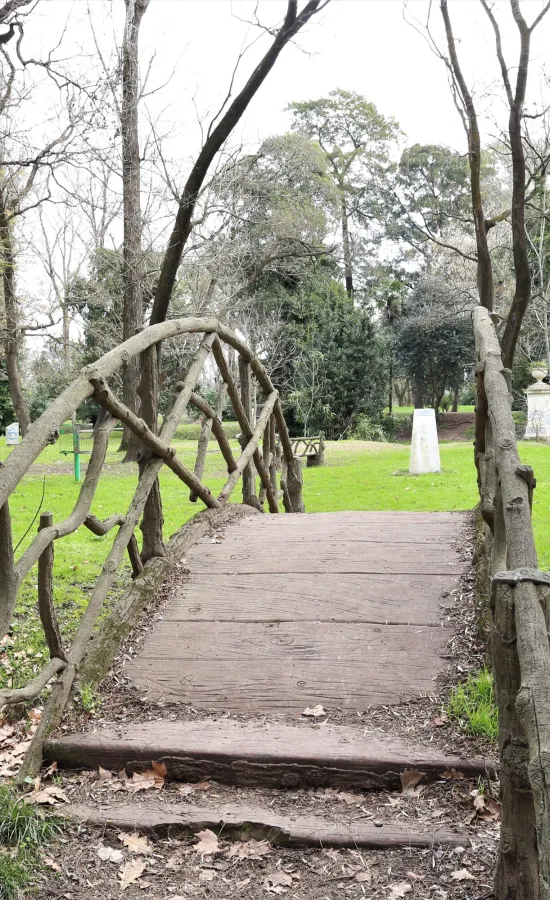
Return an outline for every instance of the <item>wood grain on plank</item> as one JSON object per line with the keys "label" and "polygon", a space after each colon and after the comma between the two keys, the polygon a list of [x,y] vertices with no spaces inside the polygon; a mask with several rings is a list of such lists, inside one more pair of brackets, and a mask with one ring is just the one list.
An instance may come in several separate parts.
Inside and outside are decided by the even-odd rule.
{"label": "wood grain on plank", "polygon": [[249,545],[238,550],[222,543],[218,545],[198,544],[188,556],[188,565],[191,572],[205,571],[230,575],[235,574],[254,573],[268,576],[275,573],[286,573],[290,576],[296,573],[328,573],[417,574],[422,575],[460,573],[465,566],[458,561],[455,551],[443,552],[441,548],[429,545],[412,546],[410,552],[399,553],[394,545],[359,542],[339,544],[322,543],[313,541],[300,543],[290,542],[282,548],[267,553],[262,545],[258,546],[251,540]]}
{"label": "wood grain on plank", "polygon": [[428,649],[435,655],[444,649],[451,632],[438,626],[419,625],[415,626],[360,623],[294,622],[284,623],[185,622],[161,621],[147,637],[139,658],[162,662],[177,664],[178,658],[188,661],[251,661],[274,660],[286,665],[287,660],[312,660],[329,663],[360,664],[385,669],[395,666],[420,667]]}
{"label": "wood grain on plank", "polygon": [[237,712],[288,711],[302,712],[306,707],[320,704],[326,708],[364,709],[372,705],[393,704],[432,693],[440,667],[438,655],[425,653],[422,660],[403,667],[396,661],[376,659],[367,664],[347,664],[344,656],[341,661],[330,662],[320,659],[302,660],[290,659],[283,664],[281,660],[228,660],[168,660],[164,662],[141,656],[129,663],[127,673],[136,687],[146,692],[151,700],[163,699],[168,702],[182,702],[190,705]]}
{"label": "wood grain on plank", "polygon": [[443,829],[421,830],[390,822],[379,828],[360,820],[345,822],[338,822],[318,816],[278,815],[271,810],[234,804],[217,807],[189,807],[185,809],[167,804],[150,803],[145,806],[137,804],[123,804],[104,810],[82,805],[66,805],[63,810],[66,815],[77,820],[101,826],[112,825],[120,829],[157,833],[195,833],[208,827],[224,837],[263,838],[275,843],[303,846],[374,847],[432,847],[439,844],[455,846],[467,841],[468,833]]}
{"label": "wood grain on plank", "polygon": [[263,575],[249,574],[229,577],[197,572],[177,588],[164,613],[164,621],[320,621],[429,624],[439,624],[442,605],[452,605],[452,596],[446,599],[442,596],[456,587],[456,577],[449,575],[437,575],[428,577],[403,575],[333,574],[294,574],[291,579],[282,573],[273,574],[267,582]]}
{"label": "wood grain on plank", "polygon": [[251,768],[262,767],[263,782],[276,785],[351,784],[363,789],[375,777],[383,778],[383,784],[401,787],[400,774],[405,768],[412,768],[422,772],[428,781],[440,778],[443,772],[453,769],[474,778],[495,770],[495,760],[450,755],[430,744],[423,745],[391,735],[382,734],[351,726],[327,725],[312,727],[304,722],[296,725],[257,722],[242,722],[224,718],[173,722],[166,720],[132,724],[123,728],[114,727],[49,739],[45,746],[46,758],[67,766],[86,765],[95,768],[99,766],[118,771],[126,765],[132,772],[157,760],[166,760],[169,773],[173,773],[177,765],[187,767],[197,780],[208,775],[226,783],[250,783]]}

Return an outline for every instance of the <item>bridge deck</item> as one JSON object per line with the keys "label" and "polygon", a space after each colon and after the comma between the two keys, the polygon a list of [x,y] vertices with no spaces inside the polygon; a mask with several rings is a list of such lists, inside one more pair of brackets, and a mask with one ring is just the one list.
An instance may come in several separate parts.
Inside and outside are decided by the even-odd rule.
{"label": "bridge deck", "polygon": [[464,515],[457,513],[346,512],[308,515],[250,516],[231,526],[221,539],[206,539],[193,548],[186,561],[190,572],[147,637],[139,654],[126,667],[133,684],[153,697],[239,713],[295,712],[320,704],[327,708],[363,709],[371,705],[396,703],[432,692],[449,634],[440,624],[444,593],[453,590],[464,567],[453,544],[464,523]]}

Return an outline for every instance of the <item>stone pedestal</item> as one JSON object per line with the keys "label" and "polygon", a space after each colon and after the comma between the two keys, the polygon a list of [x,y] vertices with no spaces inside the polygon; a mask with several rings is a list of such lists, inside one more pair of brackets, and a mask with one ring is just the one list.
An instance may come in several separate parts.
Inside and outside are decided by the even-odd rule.
{"label": "stone pedestal", "polygon": [[550,441],[550,385],[543,383],[542,379],[547,375],[547,371],[541,368],[533,370],[532,374],[537,382],[525,391],[527,399],[527,423],[525,435],[525,439],[530,439]]}
{"label": "stone pedestal", "polygon": [[436,422],[434,409],[415,409],[414,413],[409,473],[415,475],[440,472],[441,470]]}

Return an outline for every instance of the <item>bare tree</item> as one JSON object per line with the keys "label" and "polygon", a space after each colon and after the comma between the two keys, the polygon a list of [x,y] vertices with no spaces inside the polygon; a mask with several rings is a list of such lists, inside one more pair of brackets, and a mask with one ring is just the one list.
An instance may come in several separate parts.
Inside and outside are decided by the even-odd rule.
{"label": "bare tree", "polygon": [[[139,57],[139,29],[150,0],[125,0],[126,15],[122,48],[122,103],[120,109],[120,121],[122,145],[123,221],[124,232],[123,245],[123,278],[124,292],[123,339],[127,341],[143,324],[142,263],[142,228],[140,190],[140,156],[138,122],[138,111],[140,96]],[[136,412],[140,373],[138,357],[127,364],[123,376],[123,399],[128,408]],[[121,447],[126,449],[125,461],[136,461],[139,451],[139,442],[125,430]]]}
{"label": "bare tree", "polygon": [[[526,170],[524,139],[525,104],[532,35],[550,8],[550,2],[545,5],[529,27],[526,22],[518,0],[510,0],[510,6],[520,39],[520,49],[516,69],[515,85],[512,84],[509,67],[504,57],[500,29],[491,4],[486,0],[479,0],[494,30],[496,52],[509,110],[508,135],[512,168],[512,207],[491,218],[485,218],[481,179],[481,141],[477,111],[472,93],[468,87],[460,64],[447,0],[440,0],[449,56],[444,58],[451,77],[454,99],[463,121],[467,136],[471,180],[472,208],[476,235],[479,302],[492,312],[494,302],[493,266],[487,238],[488,231],[505,218],[511,216],[513,257],[515,277],[515,292],[510,308],[507,313],[501,339],[503,360],[507,367],[511,367],[523,320],[531,296],[531,276],[525,227],[525,211],[529,179]],[[545,170],[548,160],[541,161],[541,172]]]}

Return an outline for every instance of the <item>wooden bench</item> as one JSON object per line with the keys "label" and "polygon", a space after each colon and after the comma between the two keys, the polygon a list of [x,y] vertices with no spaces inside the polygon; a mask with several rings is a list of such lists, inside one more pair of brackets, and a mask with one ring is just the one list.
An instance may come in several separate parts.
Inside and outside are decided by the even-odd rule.
{"label": "wooden bench", "polygon": [[320,466],[324,464],[324,456],[325,444],[322,432],[319,436],[291,438],[291,443],[294,456],[305,457],[307,467],[314,466]]}

